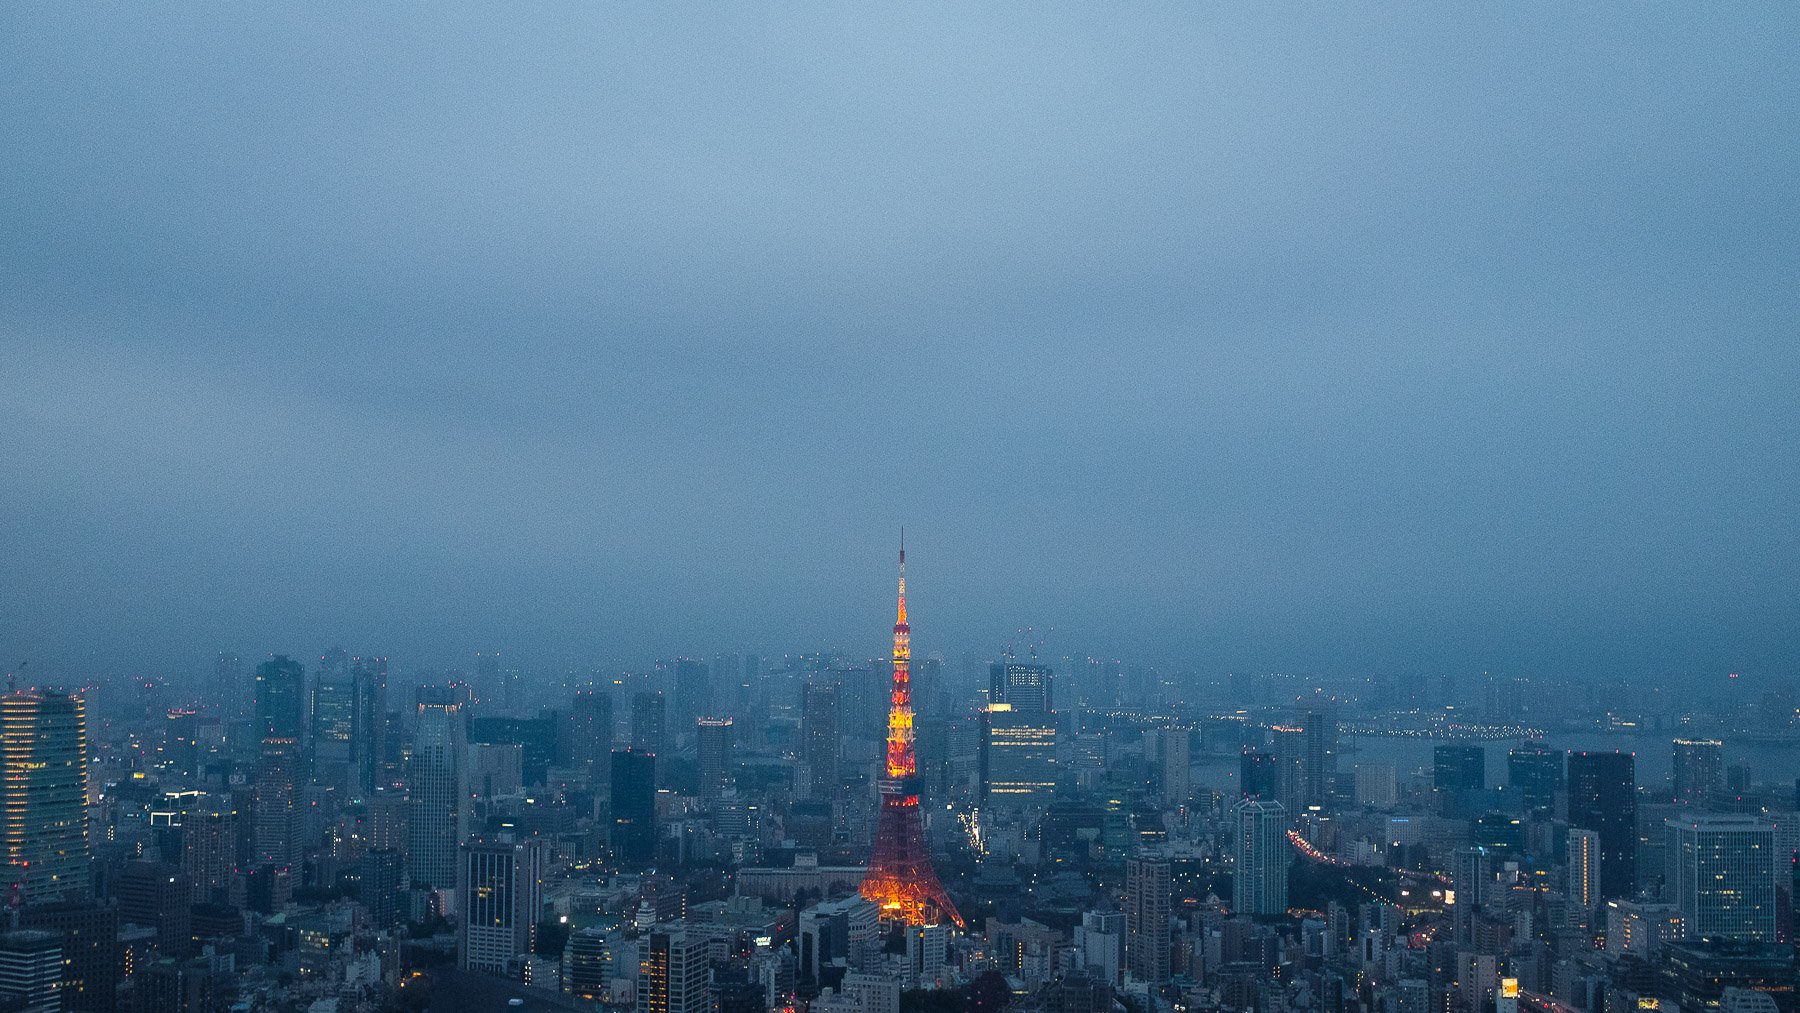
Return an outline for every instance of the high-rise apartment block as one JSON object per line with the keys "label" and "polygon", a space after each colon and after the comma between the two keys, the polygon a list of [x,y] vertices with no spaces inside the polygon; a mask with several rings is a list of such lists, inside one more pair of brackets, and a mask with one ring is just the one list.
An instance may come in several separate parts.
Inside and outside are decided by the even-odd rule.
{"label": "high-rise apartment block", "polygon": [[1236,816],[1233,839],[1234,875],[1233,909],[1243,913],[1261,915],[1284,914],[1288,906],[1288,872],[1292,857],[1288,835],[1288,810],[1278,802],[1249,800],[1240,804]]}
{"label": "high-rise apartment block", "polygon": [[1167,980],[1171,972],[1171,938],[1170,919],[1173,896],[1172,870],[1170,862],[1164,857],[1148,854],[1129,857],[1126,862],[1125,910],[1127,927],[1127,964],[1131,977],[1141,982],[1158,984]]}

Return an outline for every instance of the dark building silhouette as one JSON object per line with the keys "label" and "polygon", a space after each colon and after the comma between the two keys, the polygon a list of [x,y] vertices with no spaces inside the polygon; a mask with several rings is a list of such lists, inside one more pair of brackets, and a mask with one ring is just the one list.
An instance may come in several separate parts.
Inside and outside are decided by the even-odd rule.
{"label": "dark building silhouette", "polygon": [[1568,759],[1568,814],[1570,827],[1594,831],[1599,841],[1601,896],[1606,899],[1629,897],[1635,894],[1637,882],[1636,854],[1638,839],[1636,823],[1635,757],[1628,753],[1575,752]]}
{"label": "dark building silhouette", "polygon": [[120,967],[118,938],[119,916],[114,908],[89,900],[76,900],[29,906],[20,911],[19,928],[44,931],[61,936],[62,962],[61,1009],[71,1012],[110,1013],[116,1006]]}
{"label": "dark building silhouette", "polygon": [[590,689],[576,692],[568,708],[559,714],[557,737],[557,762],[561,765],[585,770],[595,777],[604,776],[612,745],[614,722],[613,698],[608,690]]}
{"label": "dark building silhouette", "polygon": [[1281,773],[1279,760],[1273,755],[1246,748],[1240,755],[1240,795],[1246,799],[1260,799],[1275,800],[1280,787]]}
{"label": "dark building silhouette", "polygon": [[654,858],[657,834],[655,825],[656,759],[655,754],[629,749],[613,751],[611,758],[611,844],[617,861],[629,865],[649,864]]}
{"label": "dark building silhouette", "polygon": [[838,682],[807,683],[803,693],[802,722],[803,754],[808,770],[809,783],[806,787],[814,797],[829,797],[841,781],[841,726],[842,688]]}
{"label": "dark building silhouette", "polygon": [[701,717],[696,722],[697,758],[700,796],[710,803],[715,802],[723,791],[733,783],[735,776],[735,726],[732,718]]}
{"label": "dark building silhouette", "polygon": [[1440,812],[1448,816],[1465,817],[1471,814],[1475,805],[1476,797],[1485,787],[1485,750],[1479,745],[1439,744],[1433,750],[1433,787]]}
{"label": "dark building silhouette", "polygon": [[1540,809],[1548,810],[1554,807],[1556,793],[1562,786],[1564,778],[1564,752],[1539,742],[1525,742],[1508,752],[1508,785],[1518,796],[1521,809],[1527,812]]}
{"label": "dark building silhouette", "polygon": [[639,752],[658,754],[667,751],[666,730],[666,699],[661,691],[638,692],[632,696],[630,748]]}
{"label": "dark building silhouette", "polygon": [[702,661],[683,658],[675,662],[675,677],[674,690],[677,726],[681,730],[693,728],[699,718],[712,713],[711,671],[708,665]]}
{"label": "dark building silhouette", "polygon": [[177,865],[162,862],[135,861],[126,863],[113,887],[119,920],[155,929],[158,953],[165,957],[184,958],[189,955],[192,938],[190,912],[192,888],[186,873]]}

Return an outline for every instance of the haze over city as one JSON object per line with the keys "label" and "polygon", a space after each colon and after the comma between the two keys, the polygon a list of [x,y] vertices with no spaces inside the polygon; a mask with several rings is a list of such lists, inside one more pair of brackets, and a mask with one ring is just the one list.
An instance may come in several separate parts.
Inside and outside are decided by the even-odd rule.
{"label": "haze over city", "polygon": [[508,5],[12,5],[0,13],[0,1013],[1800,1013],[1800,60],[1800,6],[1766,5]]}
{"label": "haze over city", "polygon": [[0,271],[0,573],[13,591],[0,615],[0,645],[58,679],[203,673],[218,648],[312,655],[339,641],[442,667],[498,647],[535,665],[638,665],[683,651],[829,649],[876,656],[898,529],[909,529],[921,652],[997,651],[1021,626],[1056,627],[1051,647],[1214,676],[1235,670],[1774,679],[1800,662],[1792,576],[1800,571],[1796,191],[1794,12],[1784,6],[1551,10],[1157,8],[984,11],[563,9],[502,14],[469,4],[420,12],[23,8],[4,14]]}

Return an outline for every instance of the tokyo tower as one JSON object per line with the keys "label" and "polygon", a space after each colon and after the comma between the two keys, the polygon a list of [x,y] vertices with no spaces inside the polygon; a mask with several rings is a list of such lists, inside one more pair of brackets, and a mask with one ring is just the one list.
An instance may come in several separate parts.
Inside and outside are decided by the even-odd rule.
{"label": "tokyo tower", "polygon": [[914,926],[949,921],[960,927],[964,924],[933,868],[924,839],[916,759],[910,685],[910,637],[905,598],[905,552],[901,540],[897,621],[894,627],[892,678],[886,752],[886,775],[879,784],[881,803],[871,857],[859,893],[879,906],[882,918]]}

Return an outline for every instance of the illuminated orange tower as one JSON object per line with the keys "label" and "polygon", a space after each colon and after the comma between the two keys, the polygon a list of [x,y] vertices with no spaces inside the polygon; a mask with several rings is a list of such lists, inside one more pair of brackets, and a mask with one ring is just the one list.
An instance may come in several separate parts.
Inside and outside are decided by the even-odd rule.
{"label": "illuminated orange tower", "polygon": [[905,598],[905,553],[901,541],[897,620],[894,629],[892,677],[886,753],[886,775],[880,783],[881,806],[871,857],[859,893],[880,906],[882,918],[914,926],[949,921],[961,927],[964,923],[933,868],[925,842],[920,807],[910,685],[910,637]]}

